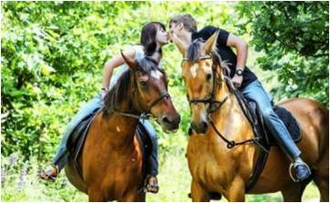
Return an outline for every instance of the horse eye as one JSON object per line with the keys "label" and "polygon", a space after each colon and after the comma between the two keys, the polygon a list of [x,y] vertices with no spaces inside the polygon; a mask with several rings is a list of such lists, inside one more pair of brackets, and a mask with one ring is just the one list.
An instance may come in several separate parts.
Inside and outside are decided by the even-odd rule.
{"label": "horse eye", "polygon": [[212,76],[209,72],[206,76],[206,80],[207,78],[208,82],[211,78]]}
{"label": "horse eye", "polygon": [[141,81],[139,82],[140,86],[144,87],[148,86],[147,85],[146,81]]}

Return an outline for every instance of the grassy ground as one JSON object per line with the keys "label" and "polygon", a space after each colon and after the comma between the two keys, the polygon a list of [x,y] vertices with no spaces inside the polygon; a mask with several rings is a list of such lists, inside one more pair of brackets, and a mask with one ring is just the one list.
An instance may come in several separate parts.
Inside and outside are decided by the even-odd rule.
{"label": "grassy ground", "polygon": [[[31,164],[37,161],[33,159],[29,162],[24,163],[17,161],[14,164],[10,158],[2,158],[1,181],[1,201],[7,202],[28,201],[38,202],[45,201],[70,201],[74,202],[79,201],[88,201],[87,196],[76,190],[67,180],[63,172],[55,182],[45,182],[38,179],[37,175],[39,170],[37,164]],[[182,202],[192,201],[188,198],[188,194],[190,191],[190,184],[191,178],[188,169],[186,158],[184,157],[183,149],[168,152],[164,155],[160,157],[160,172],[159,176],[160,192],[157,194],[147,194],[147,201],[156,202],[162,201],[167,203],[168,201],[175,202],[179,201]],[[283,200],[279,192],[274,194],[260,195],[247,195],[247,201],[270,201],[274,202]],[[314,184],[310,184],[307,188],[303,197],[303,201],[314,202],[319,200],[319,192]],[[220,200],[225,202],[225,199]]]}

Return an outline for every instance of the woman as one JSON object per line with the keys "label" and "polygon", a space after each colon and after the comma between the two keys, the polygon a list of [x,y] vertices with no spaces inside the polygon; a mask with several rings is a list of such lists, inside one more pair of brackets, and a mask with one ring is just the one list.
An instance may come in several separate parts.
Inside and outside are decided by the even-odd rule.
{"label": "woman", "polygon": [[[116,84],[118,79],[128,68],[124,63],[126,63],[120,53],[105,63],[101,94],[100,94],[94,98],[78,112],[69,124],[62,138],[61,144],[55,157],[52,162],[51,166],[46,170],[40,173],[40,177],[46,180],[55,179],[68,161],[69,151],[67,148],[67,143],[72,132],[79,122],[91,114],[102,106],[102,100],[109,90]],[[159,22],[150,22],[143,26],[141,33],[140,44],[132,47],[124,51],[124,55],[128,56],[131,58],[140,59],[146,56],[158,63],[159,63],[162,57],[162,47],[168,43],[168,35],[164,25]],[[158,182],[156,177],[158,173],[157,146],[156,132],[148,121],[144,120],[139,122],[144,128],[152,141],[152,152],[148,160],[147,167],[147,175],[146,182],[148,192],[157,193],[159,189],[158,186]],[[115,72],[113,70],[119,67]]]}

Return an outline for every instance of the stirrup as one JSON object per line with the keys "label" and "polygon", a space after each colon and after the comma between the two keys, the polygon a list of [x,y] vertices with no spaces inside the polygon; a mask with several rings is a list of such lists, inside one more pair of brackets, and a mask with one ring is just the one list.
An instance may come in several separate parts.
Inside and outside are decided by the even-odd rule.
{"label": "stirrup", "polygon": [[[295,168],[297,165],[297,163],[291,163],[289,169],[289,174],[292,180],[297,183],[303,181],[299,179],[296,177],[297,176],[293,174],[292,170],[293,168],[295,172]],[[307,169],[310,175],[311,173],[309,166],[304,162],[302,162],[298,163],[304,165]]]}

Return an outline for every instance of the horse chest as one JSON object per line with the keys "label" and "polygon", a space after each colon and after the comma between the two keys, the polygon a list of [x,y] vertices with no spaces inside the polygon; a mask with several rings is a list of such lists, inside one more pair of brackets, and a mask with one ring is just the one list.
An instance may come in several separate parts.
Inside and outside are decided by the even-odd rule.
{"label": "horse chest", "polygon": [[228,171],[233,171],[235,167],[232,163],[234,163],[230,160],[230,156],[226,156],[225,154],[221,153],[221,150],[215,150],[214,146],[210,145],[208,141],[203,136],[190,137],[187,152],[187,157],[190,171],[193,178],[204,185],[224,185],[229,182],[233,177],[228,174]]}

